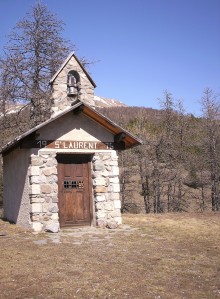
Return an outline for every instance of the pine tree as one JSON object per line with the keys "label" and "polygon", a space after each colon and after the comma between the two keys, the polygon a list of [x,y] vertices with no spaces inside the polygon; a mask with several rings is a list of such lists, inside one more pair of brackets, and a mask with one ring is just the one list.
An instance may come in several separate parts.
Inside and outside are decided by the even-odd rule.
{"label": "pine tree", "polygon": [[62,38],[64,23],[58,19],[55,15],[48,11],[45,5],[38,3],[32,9],[23,19],[18,22],[8,37],[8,41],[4,49],[5,54],[0,61],[0,97],[2,111],[9,103],[20,103],[29,105],[29,116],[32,121],[32,126],[37,124],[49,117],[51,101],[48,83],[53,75],[70,52],[70,43]]}

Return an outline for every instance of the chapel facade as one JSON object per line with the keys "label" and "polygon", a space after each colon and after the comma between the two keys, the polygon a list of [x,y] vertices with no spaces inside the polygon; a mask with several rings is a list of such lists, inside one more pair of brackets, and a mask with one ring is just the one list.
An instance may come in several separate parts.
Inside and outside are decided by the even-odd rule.
{"label": "chapel facade", "polygon": [[63,227],[86,226],[115,227],[122,224],[118,158],[118,151],[127,149],[142,144],[140,140],[95,110],[94,99],[94,93],[95,83],[75,55],[71,53],[57,72],[50,81],[52,101],[53,101],[51,118],[25,133],[6,145],[1,151],[3,158],[3,177],[4,191],[3,206],[5,219],[26,227],[31,228],[35,231],[46,231],[57,232]]}

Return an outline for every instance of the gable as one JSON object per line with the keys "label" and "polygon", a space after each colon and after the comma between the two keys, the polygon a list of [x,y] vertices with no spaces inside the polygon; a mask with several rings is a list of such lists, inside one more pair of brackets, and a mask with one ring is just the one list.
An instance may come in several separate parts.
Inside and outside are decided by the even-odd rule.
{"label": "gable", "polygon": [[37,131],[37,139],[44,140],[62,140],[81,141],[114,142],[114,135],[107,130],[102,126],[92,120],[84,114],[82,113],[75,115],[71,111],[61,117],[50,123],[46,126]]}

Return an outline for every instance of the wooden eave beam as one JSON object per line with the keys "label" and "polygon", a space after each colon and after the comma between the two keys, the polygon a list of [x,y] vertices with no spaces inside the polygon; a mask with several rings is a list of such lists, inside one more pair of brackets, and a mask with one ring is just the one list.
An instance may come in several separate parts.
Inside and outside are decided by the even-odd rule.
{"label": "wooden eave beam", "polygon": [[98,114],[89,109],[88,107],[84,106],[83,113],[87,116],[101,125],[110,131],[112,134],[117,135],[123,134],[123,141],[125,144],[125,148],[130,148],[138,144],[137,140],[136,140],[131,136],[125,132],[123,132],[121,128],[117,127],[112,123]]}
{"label": "wooden eave beam", "polygon": [[84,114],[97,122],[102,125],[115,135],[121,132],[119,128],[116,127],[108,121],[99,115],[95,113],[91,110],[89,109],[85,106],[83,110],[83,112]]}

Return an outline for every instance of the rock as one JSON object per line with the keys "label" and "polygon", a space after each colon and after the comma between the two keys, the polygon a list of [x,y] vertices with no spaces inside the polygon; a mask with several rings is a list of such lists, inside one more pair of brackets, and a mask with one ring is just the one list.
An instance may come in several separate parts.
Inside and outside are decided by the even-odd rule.
{"label": "rock", "polygon": [[55,158],[52,158],[48,159],[48,160],[46,164],[47,167],[52,167],[57,165],[57,160]]}
{"label": "rock", "polygon": [[121,210],[120,209],[116,209],[112,211],[108,214],[113,218],[121,217]]}
{"label": "rock", "polygon": [[117,209],[121,209],[121,201],[119,200],[114,200],[114,208]]}
{"label": "rock", "polygon": [[104,171],[105,167],[102,161],[95,161],[94,166],[94,170],[97,171]]}
{"label": "rock", "polygon": [[39,223],[40,219],[40,215],[38,214],[35,214],[31,215],[31,221],[33,222],[34,221],[38,221]]}
{"label": "rock", "polygon": [[54,184],[52,183],[57,183],[58,181],[58,179],[56,175],[50,175],[49,177],[48,175],[47,182],[51,184],[51,183]]}
{"label": "rock", "polygon": [[40,203],[32,203],[31,206],[31,212],[34,213],[41,213],[42,211],[42,204]]}
{"label": "rock", "polygon": [[93,185],[96,186],[105,186],[106,184],[106,179],[102,177],[100,177],[93,180]]}
{"label": "rock", "polygon": [[114,204],[111,200],[110,202],[105,202],[105,206],[104,204],[105,208],[105,210],[108,211],[113,211],[114,209]]}
{"label": "rock", "polygon": [[39,222],[32,222],[32,229],[36,232],[41,232],[43,227],[43,224]]}
{"label": "rock", "polygon": [[48,167],[44,169],[43,168],[43,173],[45,176],[56,175],[57,173],[57,168],[55,167]]}
{"label": "rock", "polygon": [[105,187],[101,186],[95,186],[95,190],[94,188],[95,193],[107,193],[108,191],[109,190]]}
{"label": "rock", "polygon": [[45,202],[45,199],[40,197],[31,197],[30,199],[31,203],[41,203]]}
{"label": "rock", "polygon": [[59,232],[59,223],[54,223],[52,224],[48,224],[45,229],[46,232],[56,233]]}
{"label": "rock", "polygon": [[35,184],[46,183],[46,177],[42,175],[40,176],[30,176],[30,184]]}
{"label": "rock", "polygon": [[98,219],[97,222],[97,226],[101,228],[106,228],[107,224],[107,222],[103,219]]}
{"label": "rock", "polygon": [[121,225],[122,223],[122,217],[121,216],[119,217],[115,217],[114,219],[118,225]]}
{"label": "rock", "polygon": [[50,185],[46,184],[42,184],[41,187],[41,192],[45,194],[46,192],[48,194],[52,192],[52,189]]}
{"label": "rock", "polygon": [[32,176],[36,176],[40,175],[40,170],[39,166],[31,166],[30,169],[30,175]]}
{"label": "rock", "polygon": [[102,210],[104,207],[104,203],[102,202],[98,202],[95,204],[96,210]]}
{"label": "rock", "polygon": [[58,203],[58,197],[57,196],[53,196],[52,199],[52,203]]}
{"label": "rock", "polygon": [[103,155],[102,160],[103,161],[110,160],[111,159],[111,155],[110,154],[108,155]]}
{"label": "rock", "polygon": [[56,213],[58,212],[58,207],[59,206],[55,205],[49,208],[49,212]]}
{"label": "rock", "polygon": [[117,166],[112,166],[112,173],[114,176],[118,176],[119,174],[119,167]]}
{"label": "rock", "polygon": [[112,192],[119,193],[120,191],[120,184],[112,184]]}
{"label": "rock", "polygon": [[105,195],[97,195],[96,198],[96,202],[101,202],[105,201],[106,197],[105,199]]}
{"label": "rock", "polygon": [[112,220],[113,221],[108,221],[107,226],[107,228],[112,229],[116,229],[118,227],[118,223],[116,221]]}
{"label": "rock", "polygon": [[34,194],[37,195],[41,194],[41,192],[40,185],[38,184],[32,184],[31,187],[30,194]]}
{"label": "rock", "polygon": [[34,166],[41,166],[43,163],[42,159],[40,157],[32,156],[31,159],[31,165]]}
{"label": "rock", "polygon": [[41,215],[43,216],[41,217],[43,221],[49,221],[50,220],[50,216],[47,215],[47,214],[43,214],[45,215]]}
{"label": "rock", "polygon": [[106,215],[106,211],[104,210],[98,210],[97,209],[96,214],[97,219],[101,219],[99,220],[105,219]]}

